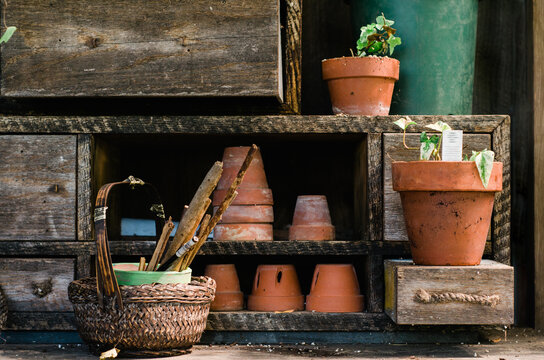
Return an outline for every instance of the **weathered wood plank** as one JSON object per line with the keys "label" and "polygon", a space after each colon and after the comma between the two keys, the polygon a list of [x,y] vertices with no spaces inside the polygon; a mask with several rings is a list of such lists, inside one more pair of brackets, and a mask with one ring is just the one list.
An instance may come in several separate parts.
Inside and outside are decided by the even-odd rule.
{"label": "weathered wood plank", "polygon": [[76,258],[76,276],[75,274],[76,279],[79,279],[91,276],[91,254],[87,253],[89,254],[82,255],[78,255]]}
{"label": "weathered wood plank", "polygon": [[375,255],[370,255],[367,260],[366,265],[368,280],[368,286],[366,290],[367,296],[366,303],[367,311],[375,313],[381,313],[384,309],[384,277],[383,256]]}
{"label": "weathered wood plank", "polygon": [[371,133],[367,135],[367,183],[368,229],[369,241],[382,241],[384,232],[384,200],[383,191],[384,187],[383,178],[383,155],[382,157],[383,141],[382,134],[376,133]]}
{"label": "weathered wood plank", "polygon": [[[283,65],[285,70],[285,104],[289,109],[291,114],[301,114],[301,85],[302,35],[302,0],[287,0],[281,1],[281,5],[285,8],[286,13],[285,18],[286,19],[284,47],[285,60]],[[280,68],[280,76],[282,70]]]}
{"label": "weathered wood plank", "polygon": [[245,311],[238,311],[236,312],[210,312],[208,317],[206,330],[221,331],[313,331],[317,330],[322,331],[361,331],[384,330],[390,329],[393,325],[384,313],[377,314],[371,313],[328,313],[308,312],[304,311],[288,313],[255,312]]}
{"label": "weathered wood plank", "polygon": [[[415,265],[409,260],[385,260],[386,288],[386,312],[397,324],[414,325],[452,325],[456,324],[471,325],[497,324],[504,325],[512,324],[514,320],[514,268],[488,259],[483,261],[479,266],[421,266]],[[457,299],[454,301],[434,301],[430,298],[431,294]],[[415,294],[423,290],[429,297],[419,297]],[[495,303],[484,303],[492,300],[488,297],[494,297]]]}
{"label": "weathered wood plank", "polygon": [[496,155],[496,161],[501,161],[503,164],[503,191],[495,194],[495,198],[492,221],[493,241],[493,260],[509,265],[511,256],[511,219],[511,174],[510,153],[511,149],[510,134],[510,119],[506,118],[495,130],[492,135],[493,139],[493,149]]}
{"label": "weathered wood plank", "polygon": [[23,331],[30,330],[34,331],[38,330],[57,331],[71,331],[76,330],[76,326],[74,314],[71,312],[44,312],[34,311],[32,312],[10,312],[8,315],[8,320],[6,330],[10,330]]}
{"label": "weathered wood plank", "polygon": [[[384,240],[389,241],[408,241],[405,225],[401,202],[399,194],[393,190],[392,186],[391,165],[392,161],[408,161],[417,160],[419,156],[419,150],[408,150],[403,147],[402,134],[384,134],[384,188],[383,192],[384,196]],[[464,134],[463,141],[463,154],[470,155],[472,150],[480,150],[491,148],[492,142],[491,135],[487,134]],[[406,142],[409,147],[414,147],[419,148],[419,135],[413,134],[407,134],[406,138]]]}
{"label": "weathered wood plank", "polygon": [[27,97],[90,96],[267,96],[283,98],[281,83],[279,0],[245,0],[233,2],[214,0],[190,1],[176,0],[167,2],[140,0],[119,4],[106,0],[82,1],[38,1],[14,0],[9,2],[6,18],[7,23],[17,24],[19,31],[2,50],[2,95]]}
{"label": "weathered wood plank", "polygon": [[93,223],[92,222],[92,203],[93,199],[92,188],[92,171],[93,167],[92,162],[92,135],[84,134],[79,134],[77,137],[77,240],[92,240]]}
{"label": "weathered wood plank", "polygon": [[535,286],[535,311],[534,316],[535,326],[540,329],[544,329],[544,220],[544,189],[542,186],[542,180],[544,177],[544,44],[540,41],[537,34],[541,34],[544,29],[544,2],[540,0],[533,1],[533,26],[534,40],[532,45],[534,46],[534,73],[533,77],[534,89],[534,131],[533,135],[534,147],[534,224],[534,246],[535,274],[534,282]]}
{"label": "weathered wood plank", "polygon": [[73,239],[76,231],[75,219],[76,215],[76,136],[68,136],[10,135],[0,137],[0,196],[0,238],[7,240],[30,240],[34,239],[47,240]]}
{"label": "weathered wood plank", "polygon": [[0,258],[0,280],[7,300],[9,312],[26,311],[71,311],[72,307],[68,299],[68,295],[67,291],[69,283],[74,279],[75,268],[74,259],[35,259],[13,258]]}
{"label": "weathered wood plank", "polygon": [[[401,116],[379,116],[375,117],[336,115],[295,115],[291,116],[271,115],[245,116],[17,116],[0,116],[0,133],[62,133],[125,134],[168,133],[199,134],[221,134],[225,135],[238,134],[309,134],[313,133],[324,134],[335,134],[397,132],[398,128],[392,122]],[[410,132],[419,132],[425,130],[424,126],[440,120],[445,121],[454,128],[472,133],[491,133],[508,116],[502,115],[459,115],[433,116],[419,115],[411,118],[418,122],[419,126],[410,127]]]}

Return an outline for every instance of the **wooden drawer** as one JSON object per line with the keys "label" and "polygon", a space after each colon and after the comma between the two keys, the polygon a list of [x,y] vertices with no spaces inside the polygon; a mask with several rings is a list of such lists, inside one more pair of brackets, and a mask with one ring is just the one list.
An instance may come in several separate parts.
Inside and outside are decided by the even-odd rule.
{"label": "wooden drawer", "polygon": [[188,1],[183,0],[165,1],[136,0],[123,2],[102,0],[56,1],[10,0],[6,13],[6,23],[16,25],[19,29],[8,43],[2,47],[2,78],[1,95],[23,97],[100,96],[185,96],[189,97],[230,96],[251,96],[283,98],[279,0],[244,0],[232,1],[210,0]]}
{"label": "wooden drawer", "polygon": [[385,311],[397,324],[406,325],[497,325],[508,325],[514,322],[514,272],[513,267],[489,260],[483,260],[479,266],[421,266],[415,265],[409,260],[385,260]]}
{"label": "wooden drawer", "polygon": [[64,240],[75,239],[76,183],[76,136],[64,135],[0,135],[0,240]]}

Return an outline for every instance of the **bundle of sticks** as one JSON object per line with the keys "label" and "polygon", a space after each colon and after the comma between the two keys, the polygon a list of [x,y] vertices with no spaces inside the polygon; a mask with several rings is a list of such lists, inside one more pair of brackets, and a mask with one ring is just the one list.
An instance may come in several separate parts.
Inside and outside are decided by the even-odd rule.
{"label": "bundle of sticks", "polygon": [[182,271],[188,268],[214,228],[219,221],[238,193],[236,191],[249,167],[259,147],[253,144],[250,149],[238,173],[226,193],[225,197],[216,211],[212,216],[206,213],[211,203],[210,197],[220,179],[223,169],[223,162],[216,162],[209,171],[184,212],[172,241],[168,244],[174,225],[170,217],[165,224],[150,261],[146,267],[146,258],[140,258],[139,271]]}

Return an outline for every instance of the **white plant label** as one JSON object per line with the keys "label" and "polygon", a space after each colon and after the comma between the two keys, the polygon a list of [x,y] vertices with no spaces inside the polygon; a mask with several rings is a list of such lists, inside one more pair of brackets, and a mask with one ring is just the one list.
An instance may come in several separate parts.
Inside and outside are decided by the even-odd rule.
{"label": "white plant label", "polygon": [[442,147],[442,161],[462,161],[463,132],[462,130],[443,130]]}

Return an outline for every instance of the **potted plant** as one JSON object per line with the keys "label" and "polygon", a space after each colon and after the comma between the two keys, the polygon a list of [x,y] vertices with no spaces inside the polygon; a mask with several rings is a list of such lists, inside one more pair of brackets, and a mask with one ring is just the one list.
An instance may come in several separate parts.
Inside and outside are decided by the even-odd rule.
{"label": "potted plant", "polygon": [[395,47],[401,44],[401,38],[395,36],[396,30],[392,26],[395,22],[388,19],[382,14],[376,18],[376,22],[362,27],[360,37],[357,42],[357,56],[336,58],[323,60],[322,65],[323,79],[327,81],[332,104],[332,109],[335,114],[342,113],[360,115],[388,115],[395,82],[399,77],[399,61],[388,56],[393,54]]}
{"label": "potted plant", "polygon": [[[391,108],[391,114],[472,114],[474,68],[475,64],[477,21],[479,0],[423,0],[417,1],[395,0],[351,0],[353,24],[367,23],[383,12],[395,20],[397,25],[402,31],[403,40],[411,46],[400,47],[395,56],[404,65],[400,71],[400,79],[396,85]],[[354,28],[354,33],[358,33],[358,29]]]}
{"label": "potted plant", "polygon": [[[397,161],[392,162],[392,171],[393,189],[400,193],[405,221],[413,259],[416,264],[425,265],[476,265],[480,263],[484,250],[487,236],[490,226],[495,192],[502,191],[502,162],[494,162],[494,152],[487,149],[473,153],[469,160],[465,155],[465,161],[440,161],[440,150],[443,132],[452,128],[440,121],[427,127],[440,132],[432,135],[423,132],[420,137],[420,160],[411,162]],[[406,149],[405,135],[407,127],[416,123],[407,118],[402,118],[394,123],[404,130],[403,142]]]}

